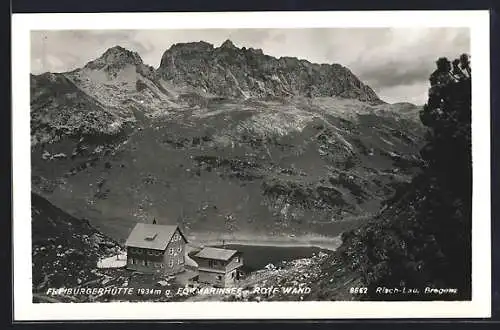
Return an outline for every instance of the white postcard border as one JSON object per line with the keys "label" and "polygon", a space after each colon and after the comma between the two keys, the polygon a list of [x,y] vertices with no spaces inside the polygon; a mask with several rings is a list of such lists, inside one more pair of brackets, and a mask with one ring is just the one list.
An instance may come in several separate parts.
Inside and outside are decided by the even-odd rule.
{"label": "white postcard border", "polygon": [[[13,148],[13,199],[14,321],[49,320],[196,319],[252,319],[257,318],[290,319],[403,318],[443,318],[490,317],[491,313],[490,152],[489,15],[487,11],[402,11],[398,12],[260,12],[216,13],[143,13],[59,14],[14,14],[12,18]],[[317,27],[469,27],[471,35],[471,51],[474,73],[472,84],[473,202],[472,302],[236,302],[103,303],[61,304],[32,304],[31,249],[31,209],[30,193],[31,189],[30,146],[30,30],[118,29],[189,29],[212,28],[313,28]]]}

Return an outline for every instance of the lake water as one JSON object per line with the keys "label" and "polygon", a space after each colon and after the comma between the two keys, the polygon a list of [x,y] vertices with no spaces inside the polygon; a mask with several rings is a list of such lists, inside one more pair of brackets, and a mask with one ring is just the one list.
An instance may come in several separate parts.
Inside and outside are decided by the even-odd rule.
{"label": "lake water", "polygon": [[[252,245],[226,244],[223,248],[237,250],[243,253],[244,266],[243,271],[248,272],[254,271],[263,268],[270,263],[276,265],[282,261],[289,261],[304,258],[309,258],[314,254],[318,254],[322,249],[315,247],[299,246],[295,247],[281,246],[270,246]],[[222,248],[222,246],[214,246],[217,247]]]}

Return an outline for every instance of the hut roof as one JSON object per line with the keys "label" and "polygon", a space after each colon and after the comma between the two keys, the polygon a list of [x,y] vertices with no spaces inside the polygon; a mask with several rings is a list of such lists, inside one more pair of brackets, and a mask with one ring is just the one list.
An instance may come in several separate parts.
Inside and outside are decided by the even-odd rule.
{"label": "hut roof", "polygon": [[[150,249],[159,250],[165,250],[172,237],[178,228],[178,225],[162,225],[141,223],[137,223],[136,225],[130,234],[125,244],[126,246]],[[179,231],[184,240],[187,241],[183,234],[179,228]]]}
{"label": "hut roof", "polygon": [[222,260],[226,261],[230,259],[233,255],[237,253],[239,251],[234,250],[218,248],[209,247],[205,247],[194,256],[196,257],[208,259]]}

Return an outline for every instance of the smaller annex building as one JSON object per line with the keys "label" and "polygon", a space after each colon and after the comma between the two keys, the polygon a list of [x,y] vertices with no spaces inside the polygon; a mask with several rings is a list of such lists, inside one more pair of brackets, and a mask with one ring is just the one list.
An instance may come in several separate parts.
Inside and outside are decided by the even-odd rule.
{"label": "smaller annex building", "polygon": [[243,265],[243,260],[242,253],[236,250],[210,247],[206,247],[191,257],[198,263],[198,282],[203,283],[210,284],[217,287],[226,287],[234,284],[241,278],[241,268]]}
{"label": "smaller annex building", "polygon": [[126,265],[127,269],[145,272],[161,272],[167,274],[175,274],[184,270],[185,260],[185,247],[187,240],[182,232],[177,225],[162,225],[141,223],[137,223],[131,232],[125,244],[127,251],[127,261]]}

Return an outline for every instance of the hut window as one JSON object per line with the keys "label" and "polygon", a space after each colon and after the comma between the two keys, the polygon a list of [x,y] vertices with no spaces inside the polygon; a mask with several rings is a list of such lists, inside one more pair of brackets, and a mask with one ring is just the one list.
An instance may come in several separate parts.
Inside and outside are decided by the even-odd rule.
{"label": "hut window", "polygon": [[174,264],[174,261],[171,259],[169,262],[169,267],[171,267],[172,268]]}
{"label": "hut window", "polygon": [[174,249],[172,248],[169,249],[169,254],[172,255],[173,255],[174,251]]}
{"label": "hut window", "polygon": [[236,257],[235,260],[236,262],[240,262],[240,258],[238,257]]}
{"label": "hut window", "polygon": [[175,241],[179,240],[179,235],[176,233],[173,238],[173,241]]}
{"label": "hut window", "polygon": [[182,247],[180,245],[177,249],[178,252],[181,252],[182,251]]}

